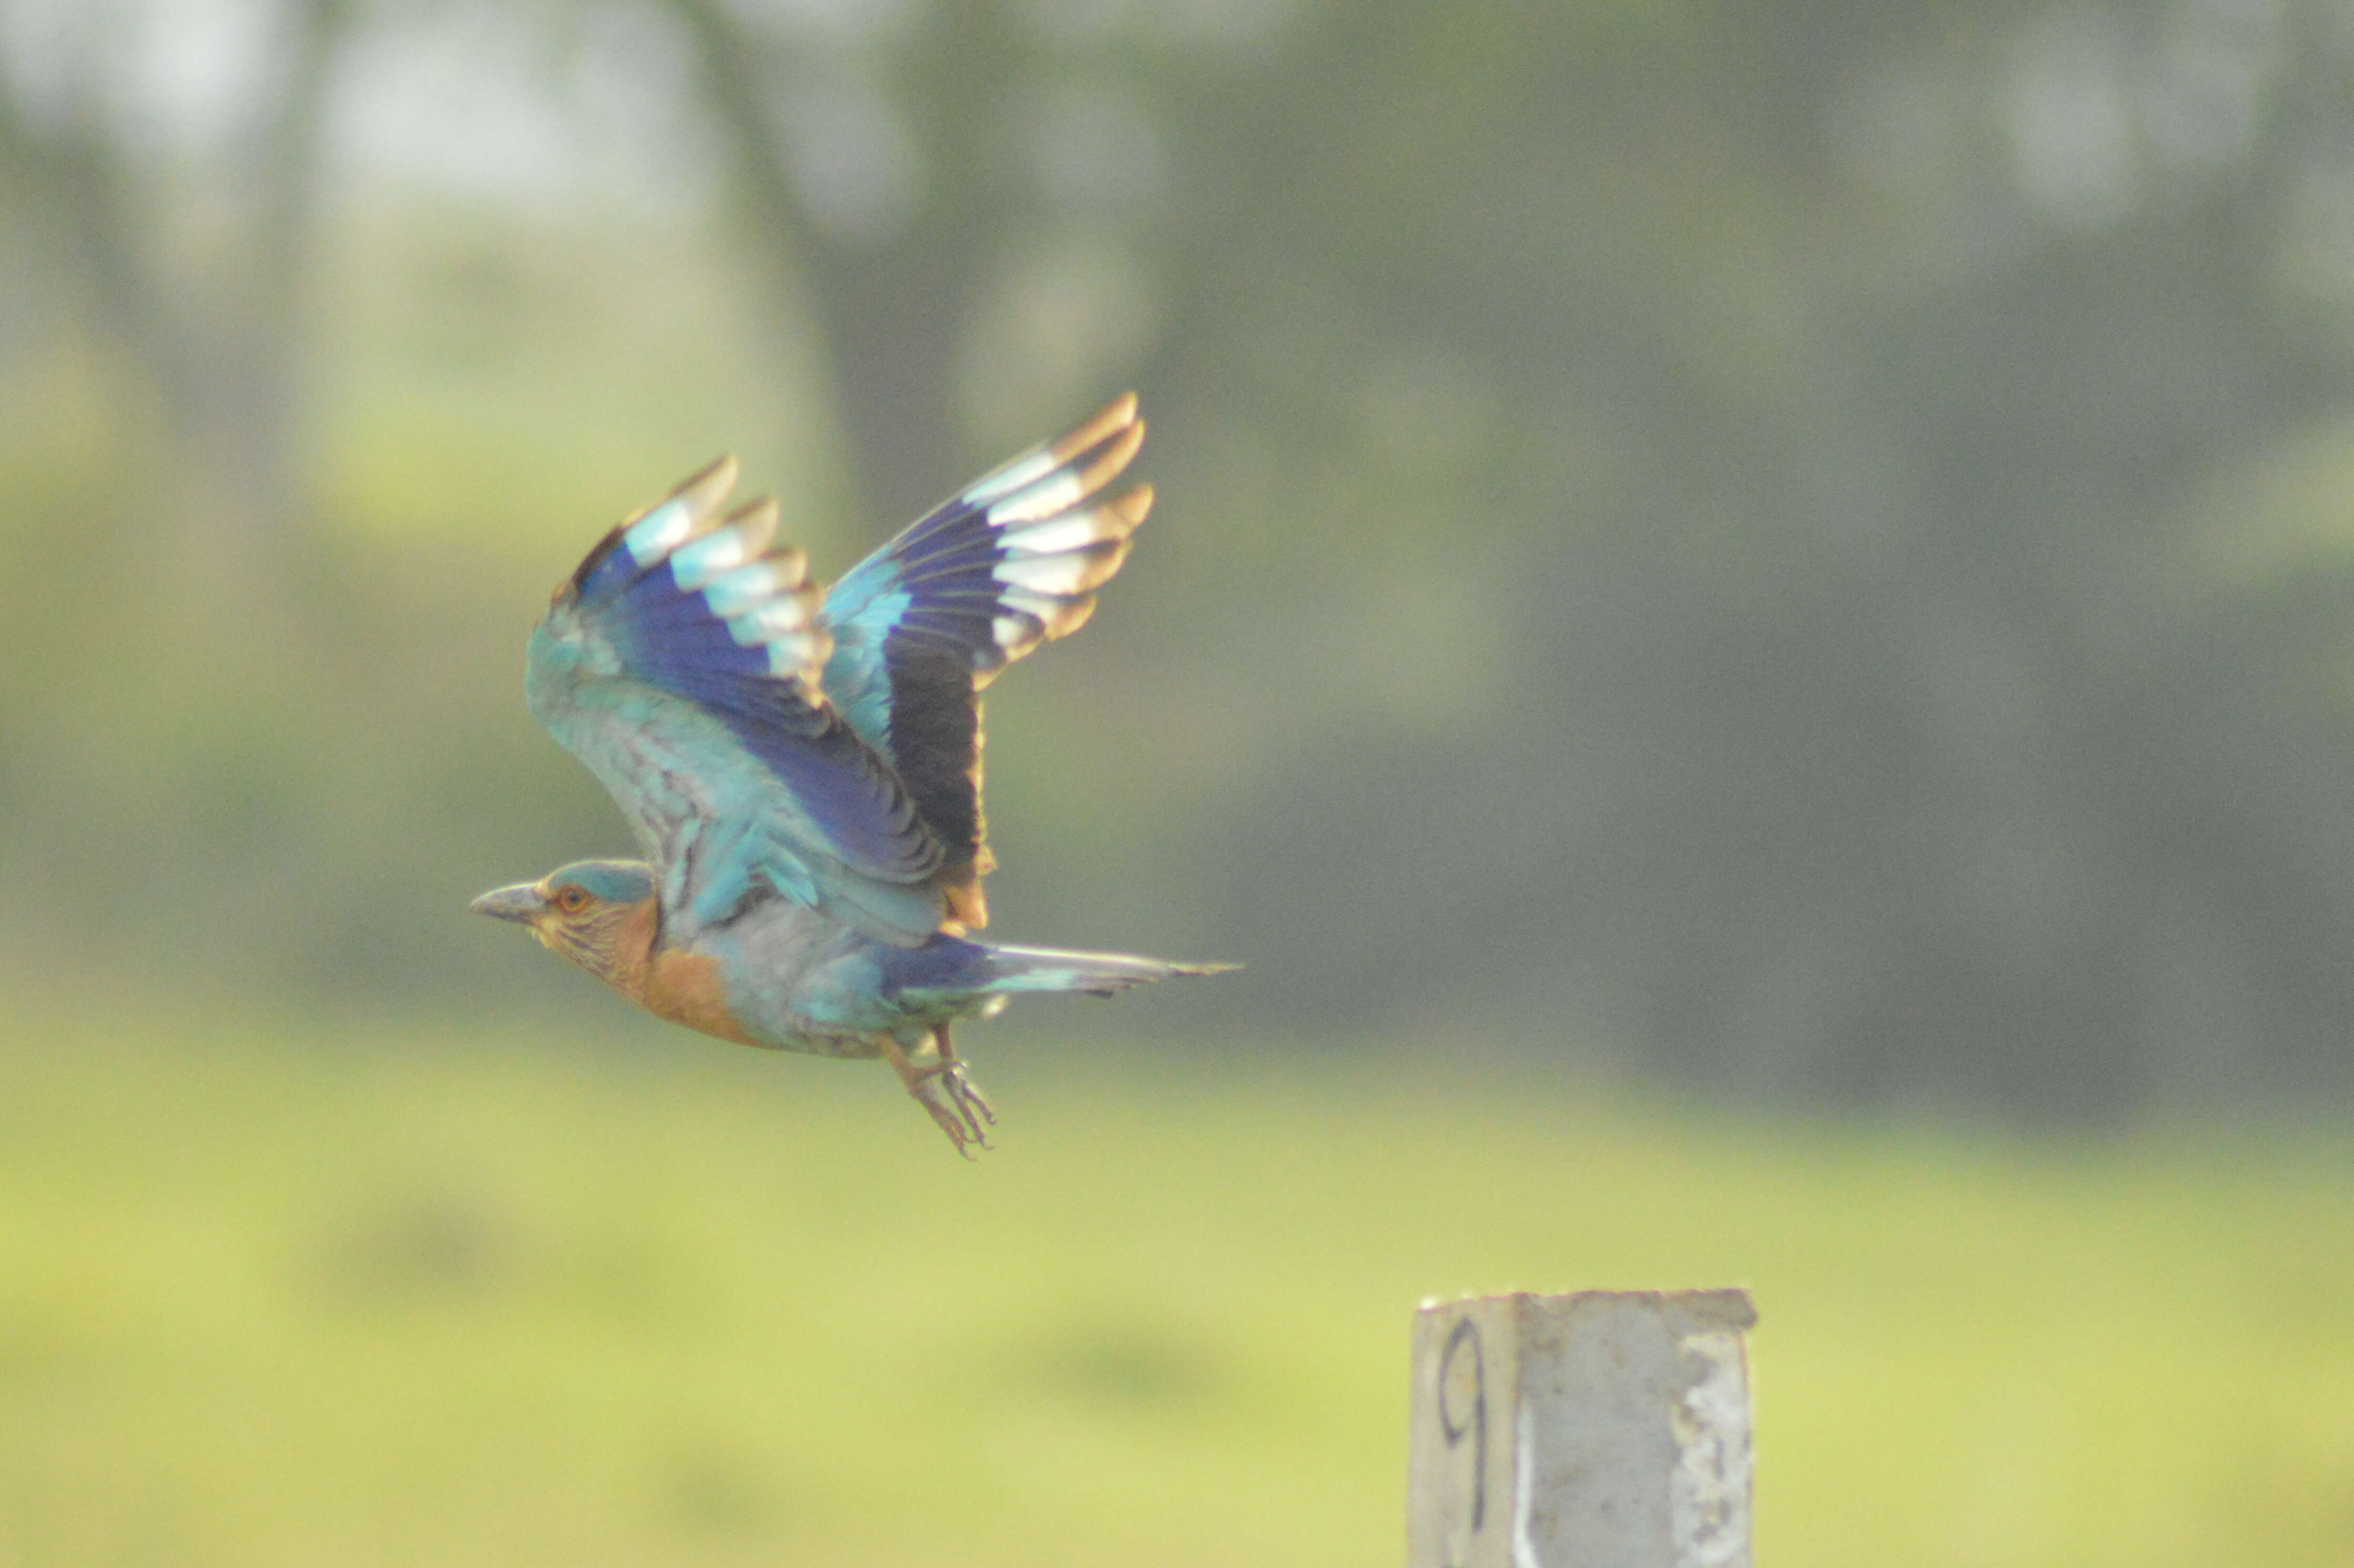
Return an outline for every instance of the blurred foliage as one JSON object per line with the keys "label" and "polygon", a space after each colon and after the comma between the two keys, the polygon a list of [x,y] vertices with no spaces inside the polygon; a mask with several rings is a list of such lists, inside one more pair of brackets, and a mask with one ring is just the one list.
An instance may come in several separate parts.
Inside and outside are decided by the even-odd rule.
{"label": "blurred foliage", "polygon": [[11,0],[0,16],[0,865],[10,961],[88,980],[220,978],[253,992],[420,1013],[560,992],[561,978],[459,916],[466,892],[621,842],[610,809],[520,715],[517,651],[540,596],[603,524],[725,446],[742,450],[831,571],[981,464],[1137,384],[1163,508],[1096,627],[992,693],[999,917],[1011,935],[1246,959],[1233,985],[1150,1005],[1234,1037],[1469,1022],[1569,1052],[1575,1040],[1716,1091],[1799,1104],[1941,1098],[2050,1117],[2346,1089],[2354,942],[2347,512],[2354,463],[2354,24],[2324,0],[1411,5],[1400,0],[996,0],[875,6],[753,0]]}
{"label": "blurred foliage", "polygon": [[1408,1061],[1367,1047],[1317,1077],[1196,1054],[1010,1046],[991,1059],[1008,1137],[981,1171],[959,1168],[880,1069],[720,1050],[682,1035],[610,1051],[514,1033],[209,1029],[143,1010],[101,1009],[64,1025],[10,1009],[0,1054],[0,1558],[21,1564],[561,1564],[1375,1565],[1397,1561],[1405,1441],[1405,1324],[1418,1298],[1459,1286],[1745,1282],[1758,1291],[1759,1558],[1838,1568],[2205,1568],[2221,1562],[2335,1568],[2354,1529],[2353,1152],[2342,1136],[2149,1135],[2096,1152],[1662,1113],[1529,1059],[1507,1068],[1459,1034]]}

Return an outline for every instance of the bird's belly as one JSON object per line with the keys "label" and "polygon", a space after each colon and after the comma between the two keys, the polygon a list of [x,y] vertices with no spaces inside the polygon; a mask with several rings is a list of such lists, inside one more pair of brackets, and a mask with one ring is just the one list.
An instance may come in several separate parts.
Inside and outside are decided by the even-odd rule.
{"label": "bird's belly", "polygon": [[880,1041],[873,1035],[818,1029],[789,1011],[765,1006],[758,995],[730,1000],[716,963],[707,957],[673,952],[656,957],[647,985],[632,999],[659,1017],[717,1038],[754,1047],[845,1058],[865,1058],[880,1055]]}

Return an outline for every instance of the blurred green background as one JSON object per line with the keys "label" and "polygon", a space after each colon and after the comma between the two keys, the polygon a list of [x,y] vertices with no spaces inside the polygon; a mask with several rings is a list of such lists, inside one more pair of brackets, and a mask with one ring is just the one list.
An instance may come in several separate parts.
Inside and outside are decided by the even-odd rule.
{"label": "blurred green background", "polygon": [[[0,0],[0,1561],[44,1563],[1376,1564],[1401,1553],[1408,1312],[1456,1289],[1749,1284],[1757,1293],[1761,1555],[1817,1564],[2333,1564],[2354,1552],[2354,13],[2322,0],[1395,2],[1392,0]],[[629,843],[610,803],[522,712],[521,643],[547,591],[610,522],[729,450],[829,576],[964,478],[1134,386],[1161,505],[1093,626],[990,694],[997,935],[1246,963],[1218,981],[1013,1014],[966,1042],[1007,1114],[1002,1150],[963,1170],[880,1069],[733,1051],[656,1024],[462,905],[474,891]]]}

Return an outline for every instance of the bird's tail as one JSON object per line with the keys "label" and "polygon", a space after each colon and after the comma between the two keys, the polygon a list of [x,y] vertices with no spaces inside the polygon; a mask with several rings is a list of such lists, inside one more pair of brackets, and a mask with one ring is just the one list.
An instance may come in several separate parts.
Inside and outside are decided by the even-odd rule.
{"label": "bird's tail", "polygon": [[993,995],[1024,991],[1064,991],[1107,997],[1140,985],[1175,977],[1206,975],[1233,969],[1240,966],[1223,963],[1181,963],[1129,955],[988,945],[985,948],[990,977],[981,989]]}

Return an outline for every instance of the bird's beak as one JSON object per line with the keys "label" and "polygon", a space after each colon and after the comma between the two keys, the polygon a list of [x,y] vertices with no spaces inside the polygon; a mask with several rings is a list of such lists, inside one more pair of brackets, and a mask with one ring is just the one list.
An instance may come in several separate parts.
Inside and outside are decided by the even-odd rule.
{"label": "bird's beak", "polygon": [[523,884],[492,890],[472,900],[469,906],[472,912],[500,919],[530,925],[548,910],[549,905],[534,884]]}

